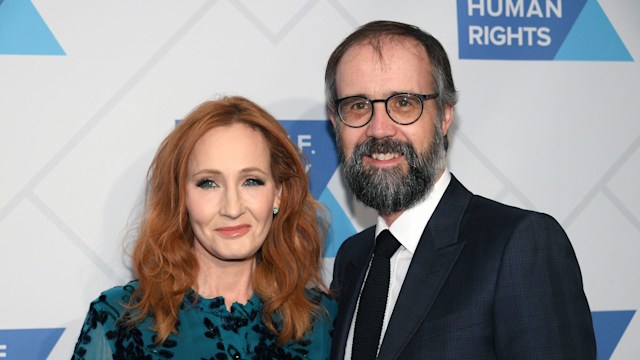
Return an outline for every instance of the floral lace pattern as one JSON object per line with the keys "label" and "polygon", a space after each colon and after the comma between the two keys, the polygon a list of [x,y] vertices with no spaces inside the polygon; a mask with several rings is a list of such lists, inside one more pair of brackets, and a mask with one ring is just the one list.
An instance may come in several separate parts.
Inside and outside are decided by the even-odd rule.
{"label": "floral lace pattern", "polygon": [[256,294],[244,305],[235,302],[228,311],[223,298],[205,299],[191,292],[186,296],[180,308],[177,326],[178,333],[172,333],[164,343],[156,345],[154,341],[155,333],[151,330],[152,320],[148,319],[132,328],[122,324],[130,315],[124,308],[137,286],[137,281],[133,281],[125,286],[113,288],[103,293],[91,304],[74,351],[73,359],[195,359],[212,360],[235,359],[288,359],[292,360],[315,359],[329,359],[333,321],[337,311],[337,302],[323,293],[311,290],[308,294],[327,309],[328,315],[316,319],[312,328],[305,338],[300,341],[290,341],[282,347],[278,345],[275,334],[269,331],[261,320],[262,302]]}

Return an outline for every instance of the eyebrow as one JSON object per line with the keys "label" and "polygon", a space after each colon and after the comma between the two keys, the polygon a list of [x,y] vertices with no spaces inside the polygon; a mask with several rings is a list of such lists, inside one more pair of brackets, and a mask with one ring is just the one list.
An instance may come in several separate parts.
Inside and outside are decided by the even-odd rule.
{"label": "eyebrow", "polygon": [[[194,172],[191,176],[196,176],[208,174],[209,175],[221,175],[223,171],[213,169],[209,169],[205,168]],[[261,169],[257,167],[248,167],[240,170],[240,174],[246,174],[254,172],[258,172],[266,176],[268,175],[266,172]]]}
{"label": "eyebrow", "polygon": [[[394,91],[396,90],[385,93],[386,94],[379,98],[380,99],[384,99],[400,94],[410,93],[413,94],[417,94],[420,92],[406,91]],[[372,100],[376,100],[375,99],[370,97],[366,94],[362,93],[358,93],[353,95],[345,96],[338,98],[338,100],[349,97],[354,97],[356,96],[361,97]]]}

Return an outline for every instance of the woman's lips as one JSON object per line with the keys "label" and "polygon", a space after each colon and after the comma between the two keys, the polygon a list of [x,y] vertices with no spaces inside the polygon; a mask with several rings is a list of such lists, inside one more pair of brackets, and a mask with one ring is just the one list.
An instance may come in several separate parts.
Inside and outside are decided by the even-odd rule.
{"label": "woman's lips", "polygon": [[251,226],[247,224],[242,225],[216,228],[215,230],[220,233],[226,237],[231,238],[235,238],[244,235],[250,230]]}

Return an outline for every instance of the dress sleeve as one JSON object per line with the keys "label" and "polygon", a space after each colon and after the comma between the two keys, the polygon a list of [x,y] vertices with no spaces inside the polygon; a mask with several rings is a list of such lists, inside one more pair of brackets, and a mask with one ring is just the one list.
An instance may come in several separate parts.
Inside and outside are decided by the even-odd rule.
{"label": "dress sleeve", "polygon": [[113,358],[113,339],[109,340],[108,334],[111,330],[112,334],[116,326],[116,322],[120,315],[119,311],[114,307],[108,304],[105,295],[101,295],[98,299],[91,303],[89,310],[82,327],[80,335],[74,349],[73,360],[88,359],[109,359]]}
{"label": "dress sleeve", "polygon": [[323,313],[314,321],[312,330],[308,338],[309,339],[308,354],[306,358],[316,360],[326,360],[330,358],[331,340],[334,327],[334,320],[338,309],[338,305],[336,300],[323,293],[321,293],[320,303],[325,310],[326,308],[326,313]]}

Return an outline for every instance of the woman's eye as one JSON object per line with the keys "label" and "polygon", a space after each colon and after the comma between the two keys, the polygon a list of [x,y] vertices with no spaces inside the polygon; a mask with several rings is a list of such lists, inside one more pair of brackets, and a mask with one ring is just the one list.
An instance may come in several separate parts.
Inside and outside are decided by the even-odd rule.
{"label": "woman's eye", "polygon": [[198,181],[196,185],[198,187],[204,189],[209,189],[218,187],[218,186],[213,180],[207,179],[203,179],[199,181]]}
{"label": "woman's eye", "polygon": [[250,178],[246,180],[245,179],[244,185],[247,186],[261,186],[265,184],[266,183],[262,180],[257,178]]}

